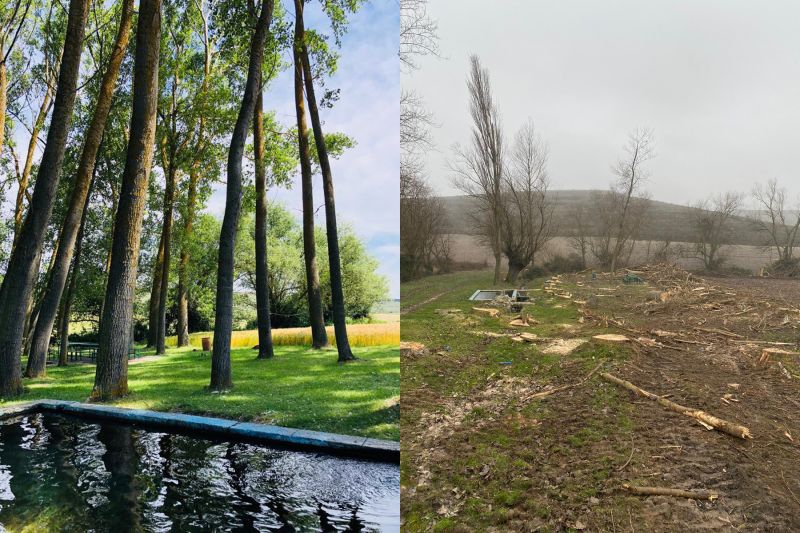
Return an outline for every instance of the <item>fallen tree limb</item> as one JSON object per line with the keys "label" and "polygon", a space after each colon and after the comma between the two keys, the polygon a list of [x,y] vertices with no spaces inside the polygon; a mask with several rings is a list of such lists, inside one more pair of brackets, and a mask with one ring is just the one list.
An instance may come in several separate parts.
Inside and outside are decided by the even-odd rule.
{"label": "fallen tree limb", "polygon": [[599,375],[605,380],[623,387],[649,399],[653,400],[665,407],[678,413],[689,416],[720,431],[742,439],[753,438],[748,428],[724,420],[709,414],[701,410],[687,407],[680,405],[665,398],[644,390],[630,382],[619,378],[608,373],[602,372]]}
{"label": "fallen tree limb", "polygon": [[698,331],[717,334],[731,338],[744,339],[745,337],[741,335],[725,330],[717,328],[711,328],[695,327],[694,329]]}
{"label": "fallen tree limb", "polygon": [[748,340],[736,340],[730,341],[735,343],[750,344],[761,344],[775,346],[795,346],[796,343],[789,342],[780,342],[760,340],[752,340],[746,339]]}
{"label": "fallen tree limb", "polygon": [[680,489],[642,486],[636,486],[627,484],[623,484],[623,488],[634,494],[641,495],[657,495],[677,497],[693,499],[713,501],[719,497],[718,493],[710,491],[692,491]]}

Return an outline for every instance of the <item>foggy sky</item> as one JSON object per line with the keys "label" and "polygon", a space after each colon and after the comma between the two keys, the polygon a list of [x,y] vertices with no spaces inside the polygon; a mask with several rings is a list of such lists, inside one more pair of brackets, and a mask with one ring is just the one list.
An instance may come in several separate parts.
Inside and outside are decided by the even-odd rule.
{"label": "foggy sky", "polygon": [[437,147],[424,155],[428,172],[437,193],[458,194],[451,184],[445,161],[452,158],[452,144],[468,142],[470,125],[465,82],[470,53],[478,54],[489,73],[509,145],[517,128],[530,116],[550,148],[549,172],[555,189],[605,189],[613,178],[610,166],[620,155],[628,133],[639,126],[654,129],[657,156],[646,165],[651,175],[646,187],[654,199],[685,204],[721,190],[750,191],[753,182],[776,177],[796,198],[800,191],[800,11],[799,3],[784,1],[610,1],[532,0],[528,1],[430,0],[429,13],[438,23],[442,58],[420,58],[420,70],[402,75],[403,86],[421,94],[439,126],[431,131]]}

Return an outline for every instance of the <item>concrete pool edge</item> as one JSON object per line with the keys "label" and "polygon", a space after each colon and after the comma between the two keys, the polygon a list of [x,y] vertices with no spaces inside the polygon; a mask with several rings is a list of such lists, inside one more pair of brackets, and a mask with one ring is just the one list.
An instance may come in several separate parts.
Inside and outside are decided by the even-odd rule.
{"label": "concrete pool edge", "polygon": [[205,435],[243,439],[264,444],[276,444],[288,447],[366,457],[380,461],[400,463],[400,442],[277,426],[210,417],[136,409],[132,409],[62,400],[37,400],[26,403],[0,408],[0,420],[23,415],[44,412],[57,413],[120,421],[131,424],[194,432]]}

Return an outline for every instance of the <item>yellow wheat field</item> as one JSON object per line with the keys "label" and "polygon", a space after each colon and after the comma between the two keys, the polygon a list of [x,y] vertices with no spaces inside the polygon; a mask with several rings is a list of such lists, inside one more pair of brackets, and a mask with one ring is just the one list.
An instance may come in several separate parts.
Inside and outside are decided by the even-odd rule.
{"label": "yellow wheat field", "polygon": [[[367,324],[351,324],[347,326],[348,335],[351,346],[364,347],[373,346],[400,345],[400,322],[393,323]],[[311,331],[309,327],[303,328],[289,328],[273,329],[273,344],[277,346],[284,345],[311,345]],[[247,330],[232,332],[231,348],[252,348],[258,344],[258,330]],[[190,346],[201,348],[203,337],[213,337],[213,332],[198,332],[190,334]],[[330,325],[327,329],[330,342],[335,345],[334,329]],[[176,346],[176,337],[167,337],[167,346]]]}

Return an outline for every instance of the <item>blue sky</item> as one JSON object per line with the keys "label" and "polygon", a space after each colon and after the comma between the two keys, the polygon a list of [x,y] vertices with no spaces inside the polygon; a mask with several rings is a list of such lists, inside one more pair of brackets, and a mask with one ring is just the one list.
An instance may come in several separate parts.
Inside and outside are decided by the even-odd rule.
{"label": "blue sky", "polygon": [[[391,298],[399,298],[399,105],[400,83],[398,51],[399,43],[399,5],[397,0],[374,0],[365,5],[351,19],[348,33],[343,37],[338,70],[334,77],[326,82],[326,88],[340,88],[340,97],[334,108],[320,110],[326,131],[341,131],[354,139],[357,145],[332,162],[338,223],[350,225],[365,242],[370,253],[380,261],[380,272],[389,279]],[[296,123],[294,108],[292,71],[286,70],[278,76],[265,94],[265,108],[275,110],[278,120],[290,127]],[[270,201],[280,201],[300,218],[301,214],[300,184],[298,175],[293,181],[291,188],[274,188],[269,191]],[[307,28],[327,32],[327,22],[320,16],[316,1],[308,5],[305,16]],[[217,186],[209,203],[208,211],[221,216],[224,209],[225,188],[222,184]],[[318,207],[324,206],[320,177],[315,178],[315,202]],[[317,210],[317,224],[324,226],[324,207]],[[292,6],[284,2],[287,13],[293,13]]]}

